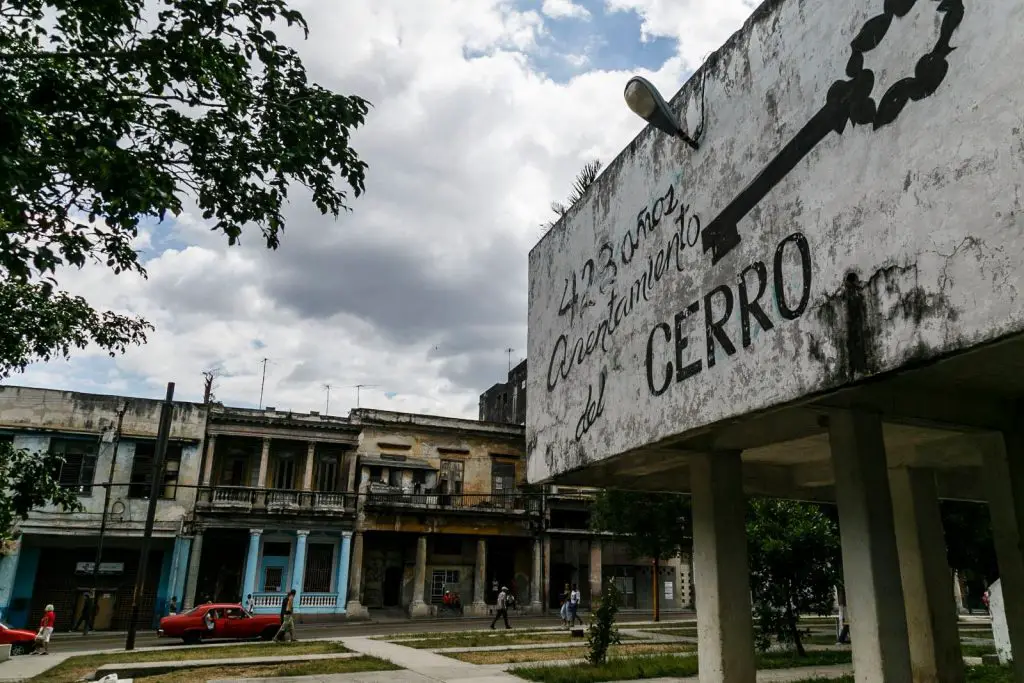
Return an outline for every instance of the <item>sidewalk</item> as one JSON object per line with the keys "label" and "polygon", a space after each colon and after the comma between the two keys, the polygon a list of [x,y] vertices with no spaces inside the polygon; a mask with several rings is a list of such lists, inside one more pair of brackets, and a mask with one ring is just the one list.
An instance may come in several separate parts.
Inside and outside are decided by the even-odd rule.
{"label": "sidewalk", "polygon": [[[435,681],[461,681],[465,683],[485,683],[520,682],[518,678],[503,672],[490,673],[485,667],[455,660],[435,653],[362,637],[341,638],[342,644],[353,651],[387,660],[419,676],[398,679],[404,681],[421,681],[423,677]],[[333,676],[321,676],[324,681],[336,680]],[[349,681],[349,678],[335,678],[340,681]],[[348,676],[346,673],[338,676]]]}
{"label": "sidewalk", "polygon": [[39,675],[58,665],[73,655],[61,654],[53,654],[42,656],[24,655],[13,658],[0,664],[0,682],[23,681]]}

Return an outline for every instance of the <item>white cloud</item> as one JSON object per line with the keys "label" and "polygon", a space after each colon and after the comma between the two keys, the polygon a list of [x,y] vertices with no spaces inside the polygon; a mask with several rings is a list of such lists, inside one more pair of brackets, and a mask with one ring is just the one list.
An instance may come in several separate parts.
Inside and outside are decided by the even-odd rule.
{"label": "white cloud", "polygon": [[[203,370],[216,366],[223,372],[215,394],[229,404],[258,402],[262,358],[269,357],[264,403],[281,409],[324,410],[326,382],[332,385],[331,413],[343,413],[355,404],[356,384],[377,385],[361,391],[362,406],[475,417],[478,394],[505,375],[510,346],[514,361],[526,353],[526,257],[554,200],[563,200],[580,165],[595,156],[609,162],[643,125],[622,103],[622,85],[632,72],[589,71],[561,84],[534,70],[528,56],[544,28],[540,13],[515,9],[509,0],[386,0],[344,3],[296,0],[311,26],[310,41],[297,43],[312,79],[337,91],[362,95],[373,103],[366,126],[353,135],[353,146],[369,165],[365,194],[337,221],[324,219],[295,191],[280,250],[267,252],[258,233],[245,233],[241,246],[231,247],[190,212],[157,231],[147,230],[136,244],[147,252],[149,278],[111,274],[97,267],[66,273],[61,283],[101,306],[144,314],[157,328],[147,344],[108,364],[97,350],[81,351],[74,362],[35,366],[9,382],[160,395],[166,380],[176,381],[180,398],[201,398]],[[650,34],[680,36],[682,53],[649,76],[668,93],[675,92],[691,62],[695,34],[720,42],[742,23],[744,4],[740,0],[665,2],[654,0],[608,0],[613,7],[638,9]],[[546,1],[542,10],[547,17],[572,3]],[[183,247],[166,250],[166,232]]]}
{"label": "white cloud", "polygon": [[590,12],[583,6],[575,3],[571,0],[544,0],[542,7],[542,13],[547,16],[558,19],[565,18],[590,18]]}

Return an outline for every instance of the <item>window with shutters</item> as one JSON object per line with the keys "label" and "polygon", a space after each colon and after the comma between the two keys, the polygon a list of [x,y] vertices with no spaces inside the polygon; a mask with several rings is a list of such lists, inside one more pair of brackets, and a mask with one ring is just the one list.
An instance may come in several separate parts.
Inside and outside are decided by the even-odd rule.
{"label": "window with shutters", "polygon": [[441,460],[440,480],[442,492],[452,494],[461,494],[463,490],[464,462],[460,460]]}
{"label": "window with shutters", "polygon": [[492,461],[492,492],[497,494],[514,492],[516,488],[515,475],[515,463],[504,461]]}
{"label": "window with shutters", "polygon": [[339,456],[335,454],[317,454],[315,470],[315,490],[322,492],[335,492],[338,488]]}
{"label": "window with shutters", "polygon": [[83,497],[91,496],[94,481],[97,455],[95,442],[69,439],[51,439],[50,446],[50,452],[63,456],[64,462],[61,467],[58,479],[60,485],[73,491]]}
{"label": "window with shutters", "polygon": [[[153,478],[153,473],[156,462],[156,441],[140,441],[135,443],[135,453],[132,464],[131,478],[129,488],[129,498],[146,499],[150,496]],[[182,454],[182,444],[172,442],[167,445],[164,466],[160,479],[161,485],[158,490],[160,499],[175,499],[177,491],[178,478]]]}
{"label": "window with shutters", "polygon": [[316,592],[325,593],[330,592],[333,570],[334,544],[310,543],[307,548],[306,566],[303,585],[303,592]]}

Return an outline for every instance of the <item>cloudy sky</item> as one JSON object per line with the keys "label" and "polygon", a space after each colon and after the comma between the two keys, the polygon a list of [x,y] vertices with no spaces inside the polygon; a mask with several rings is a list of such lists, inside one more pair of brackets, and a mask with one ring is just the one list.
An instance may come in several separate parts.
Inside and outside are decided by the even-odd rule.
{"label": "cloudy sky", "polygon": [[148,226],[138,245],[149,274],[148,281],[92,268],[66,276],[62,283],[102,307],[142,314],[157,327],[148,344],[113,360],[92,350],[78,353],[72,361],[33,366],[6,383],[160,397],[166,381],[176,381],[179,399],[200,400],[203,369],[217,369],[216,398],[228,404],[255,407],[259,401],[263,357],[268,359],[264,405],[301,411],[326,409],[326,384],[331,385],[330,413],[345,414],[355,403],[359,383],[362,406],[475,418],[479,393],[505,376],[511,347],[513,363],[526,355],[526,254],[539,237],[552,201],[565,199],[577,170],[591,158],[609,162],[643,126],[624,104],[621,91],[630,74],[646,75],[668,96],[748,17],[754,0],[294,0],[312,28],[310,38],[298,46],[313,79],[336,91],[361,95],[373,103],[366,125],[353,137],[353,146],[369,165],[366,194],[353,203],[354,211],[334,221],[295,199],[279,251],[266,252],[257,233],[231,249],[194,214]]}

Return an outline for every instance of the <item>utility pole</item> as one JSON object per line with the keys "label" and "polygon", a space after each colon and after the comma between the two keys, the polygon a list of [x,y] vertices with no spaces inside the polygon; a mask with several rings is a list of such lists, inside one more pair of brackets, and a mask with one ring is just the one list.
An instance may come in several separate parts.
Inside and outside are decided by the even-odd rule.
{"label": "utility pole", "polygon": [[175,383],[168,382],[165,400],[161,408],[155,455],[152,471],[152,479],[146,520],[132,600],[131,618],[129,622],[125,650],[134,650],[142,594],[144,590],[156,511],[160,490],[173,413],[173,399]]}
{"label": "utility pole", "polygon": [[92,576],[92,612],[86,616],[83,635],[87,635],[91,626],[91,622],[94,617],[97,606],[98,590],[98,577],[102,558],[102,554],[107,522],[107,518],[112,486],[114,480],[117,457],[122,430],[123,419],[129,405],[126,400],[119,409],[107,484],[105,491],[99,536]]}
{"label": "utility pole", "polygon": [[329,407],[330,397],[331,385],[326,383],[321,386],[326,390],[326,404],[324,414],[327,415],[329,414]]}
{"label": "utility pole", "polygon": [[265,381],[266,369],[269,359],[265,357],[260,361],[262,364],[262,374],[260,395],[259,404],[259,408],[262,409],[263,405],[263,401]]}

